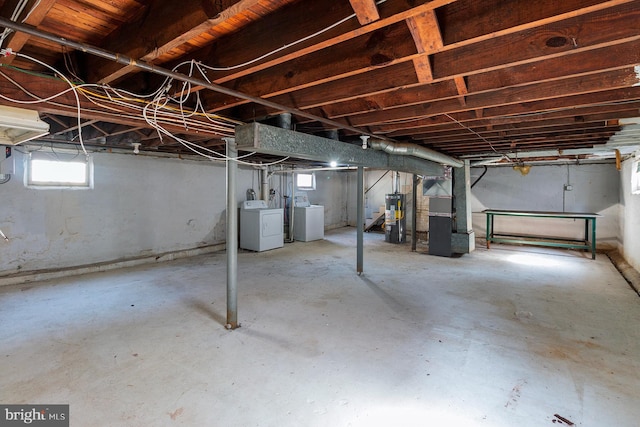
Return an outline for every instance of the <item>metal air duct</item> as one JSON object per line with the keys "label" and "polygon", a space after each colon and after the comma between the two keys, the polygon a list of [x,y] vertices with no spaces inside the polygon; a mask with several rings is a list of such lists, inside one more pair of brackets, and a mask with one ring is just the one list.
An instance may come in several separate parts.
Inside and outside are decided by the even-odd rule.
{"label": "metal air duct", "polygon": [[375,139],[371,139],[369,142],[369,146],[374,149],[384,151],[389,154],[411,156],[435,162],[440,164],[458,168],[464,166],[464,162],[439,152],[415,144],[407,143],[396,143],[388,141]]}

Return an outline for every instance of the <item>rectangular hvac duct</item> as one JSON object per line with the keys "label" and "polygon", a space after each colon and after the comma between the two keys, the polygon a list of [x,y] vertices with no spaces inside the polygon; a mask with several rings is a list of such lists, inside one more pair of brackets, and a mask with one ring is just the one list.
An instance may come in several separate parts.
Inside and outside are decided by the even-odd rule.
{"label": "rectangular hvac duct", "polygon": [[280,156],[288,156],[300,159],[318,161],[329,163],[334,161],[341,165],[361,166],[379,169],[405,172],[419,175],[444,176],[444,167],[434,162],[409,156],[393,155],[384,152],[371,149],[363,149],[360,144],[357,145],[257,123],[237,126],[235,132],[236,143],[239,150],[248,151]]}

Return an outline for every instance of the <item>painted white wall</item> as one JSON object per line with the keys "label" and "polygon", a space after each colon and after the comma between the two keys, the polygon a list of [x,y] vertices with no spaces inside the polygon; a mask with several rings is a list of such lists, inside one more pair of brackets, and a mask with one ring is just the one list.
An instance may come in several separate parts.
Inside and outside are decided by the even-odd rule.
{"label": "painted white wall", "polygon": [[[347,224],[347,216],[346,201],[348,197],[347,186],[348,175],[343,171],[318,171],[314,172],[316,176],[316,190],[306,190],[309,200],[311,204],[324,206],[325,231],[346,226]],[[292,176],[290,172],[285,173],[274,173],[269,184],[276,192],[277,203],[273,204],[274,207],[285,207],[283,195],[290,197],[292,189]]]}
{"label": "painted white wall", "polygon": [[620,196],[622,207],[620,211],[620,244],[618,248],[619,252],[623,255],[627,262],[636,270],[640,271],[640,194],[632,194],[631,189],[632,166],[634,165],[634,160],[630,159],[623,162],[622,172],[620,175]]}
{"label": "painted white wall", "polygon": [[318,171],[316,174],[316,190],[311,191],[307,191],[310,203],[324,206],[325,231],[326,230],[347,226],[347,213],[348,187],[346,183],[348,179],[348,172],[344,171]]}
{"label": "painted white wall", "polygon": [[[619,173],[613,163],[599,164],[533,166],[528,175],[524,176],[510,167],[489,167],[487,174],[472,188],[473,229],[480,238],[486,234],[486,215],[481,213],[485,209],[525,210],[598,213],[604,217],[597,219],[597,244],[599,248],[616,248],[618,244],[619,228]],[[571,220],[495,217],[495,231],[518,233],[548,235],[572,238],[581,238],[584,234],[584,220]],[[472,168],[471,178],[472,184],[482,172],[483,168]],[[573,191],[564,191],[564,184],[571,184]]]}
{"label": "painted white wall", "polygon": [[[0,186],[0,228],[10,239],[9,243],[0,240],[0,276],[23,272],[89,265],[196,248],[225,242],[226,236],[226,170],[224,164],[201,160],[136,156],[128,154],[98,153],[92,154],[94,163],[94,188],[90,190],[47,190],[26,188],[23,181],[24,155],[14,149],[17,170],[11,181]],[[347,174],[343,172],[317,172],[317,190],[309,193],[312,203],[325,205],[325,227],[329,229],[344,226],[347,222]],[[238,174],[236,194],[238,201],[246,200],[246,190],[252,188],[260,195],[260,176],[256,169],[240,167]],[[277,190],[273,207],[283,207],[282,195],[289,194],[289,183],[276,174],[271,177],[270,188]]]}
{"label": "painted white wall", "polygon": [[[0,276],[18,272],[78,266],[193,248],[223,242],[226,236],[226,174],[224,164],[211,162],[103,153],[94,153],[94,188],[90,190],[40,190],[25,187],[23,181],[23,155],[14,149],[16,160],[16,174],[10,182],[0,186],[0,227],[10,239],[9,243],[1,242]],[[251,171],[240,169],[238,177],[238,200],[245,200],[244,194],[251,181]]]}

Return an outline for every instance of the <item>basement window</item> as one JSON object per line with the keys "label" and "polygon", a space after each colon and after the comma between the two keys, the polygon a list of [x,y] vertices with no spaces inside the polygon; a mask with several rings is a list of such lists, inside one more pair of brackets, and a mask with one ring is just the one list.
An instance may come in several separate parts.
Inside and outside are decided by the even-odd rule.
{"label": "basement window", "polygon": [[311,173],[297,173],[296,176],[296,186],[298,190],[308,191],[316,189],[316,185],[315,174]]}
{"label": "basement window", "polygon": [[91,157],[82,155],[39,152],[32,152],[27,157],[27,163],[25,169],[26,176],[25,178],[27,187],[34,188],[57,189],[89,189],[93,187],[93,170]]}

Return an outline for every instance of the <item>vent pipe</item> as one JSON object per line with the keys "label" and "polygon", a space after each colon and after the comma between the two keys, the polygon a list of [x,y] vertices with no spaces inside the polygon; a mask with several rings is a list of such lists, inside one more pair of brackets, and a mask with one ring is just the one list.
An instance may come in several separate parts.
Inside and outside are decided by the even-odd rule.
{"label": "vent pipe", "polygon": [[439,152],[415,144],[407,143],[395,143],[388,141],[374,139],[369,140],[369,146],[374,149],[384,151],[390,154],[412,156],[435,162],[440,164],[458,168],[463,166],[464,162]]}

